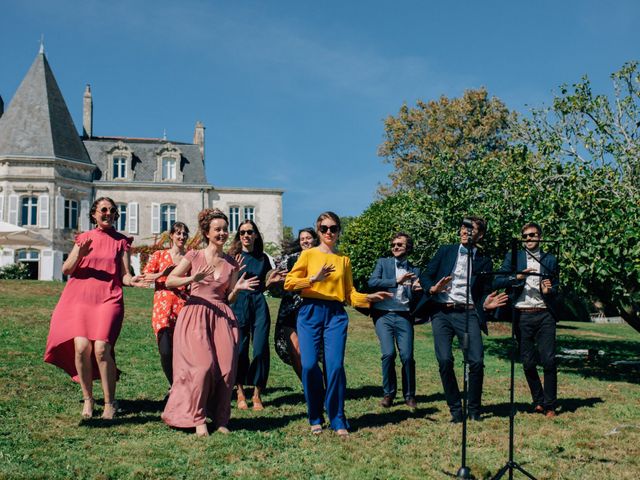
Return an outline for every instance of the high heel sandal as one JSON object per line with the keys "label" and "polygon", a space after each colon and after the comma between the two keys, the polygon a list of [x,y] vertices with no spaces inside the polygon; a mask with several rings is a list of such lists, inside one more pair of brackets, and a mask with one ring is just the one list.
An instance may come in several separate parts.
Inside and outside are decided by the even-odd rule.
{"label": "high heel sandal", "polygon": [[107,420],[111,420],[115,418],[117,414],[118,404],[115,400],[110,403],[106,402],[105,401],[102,417],[102,419]]}
{"label": "high heel sandal", "polygon": [[86,397],[88,398],[83,398],[84,403],[83,405],[82,414],[81,414],[83,419],[90,419],[93,415],[93,411],[95,403],[95,401],[93,397]]}
{"label": "high heel sandal", "polygon": [[264,406],[260,398],[261,397],[252,397],[252,401],[253,405],[252,407],[254,411],[260,411],[264,410]]}
{"label": "high heel sandal", "polygon": [[246,397],[238,392],[237,399],[237,408],[241,410],[246,410],[248,409],[248,405],[246,399]]}

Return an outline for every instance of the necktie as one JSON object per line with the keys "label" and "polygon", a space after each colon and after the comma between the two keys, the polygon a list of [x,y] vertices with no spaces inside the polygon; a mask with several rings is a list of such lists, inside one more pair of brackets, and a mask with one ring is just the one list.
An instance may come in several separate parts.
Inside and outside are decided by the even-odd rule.
{"label": "necktie", "polygon": [[460,244],[459,252],[463,255],[467,255],[469,251],[465,246],[461,245]]}

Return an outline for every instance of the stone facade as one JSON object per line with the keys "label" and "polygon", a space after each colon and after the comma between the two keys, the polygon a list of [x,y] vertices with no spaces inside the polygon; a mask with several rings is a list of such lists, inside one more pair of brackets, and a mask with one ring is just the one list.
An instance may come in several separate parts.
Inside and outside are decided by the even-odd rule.
{"label": "stone facade", "polygon": [[[93,199],[103,196],[113,197],[121,213],[117,228],[134,239],[134,245],[150,244],[175,221],[187,223],[193,235],[197,230],[197,213],[204,207],[218,207],[230,217],[230,230],[235,231],[239,222],[247,218],[253,219],[261,230],[265,242],[280,244],[282,237],[282,189],[218,188],[208,183],[206,178],[204,152],[205,128],[199,121],[195,125],[193,143],[125,137],[93,137],[93,101],[90,86],[85,90],[83,98],[83,135],[79,137],[42,48],[6,111],[0,110],[0,220],[34,230],[47,240],[46,245],[0,245],[0,266],[21,260],[31,266],[34,277],[44,280],[62,279],[61,266],[77,232],[89,229],[88,212]],[[134,268],[139,263],[133,258]]]}

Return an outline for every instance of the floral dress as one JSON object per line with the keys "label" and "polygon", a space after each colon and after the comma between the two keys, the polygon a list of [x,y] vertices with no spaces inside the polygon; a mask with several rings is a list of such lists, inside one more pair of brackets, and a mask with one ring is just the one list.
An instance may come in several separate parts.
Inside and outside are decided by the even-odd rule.
{"label": "floral dress", "polygon": [[[166,276],[161,276],[155,282],[155,289],[152,316],[152,326],[156,335],[163,329],[167,328],[173,331],[178,314],[184,305],[189,296],[189,293],[186,287],[172,288],[166,287]],[[154,253],[145,267],[144,273],[159,273],[165,271],[168,267],[175,266],[169,250],[159,250]]]}

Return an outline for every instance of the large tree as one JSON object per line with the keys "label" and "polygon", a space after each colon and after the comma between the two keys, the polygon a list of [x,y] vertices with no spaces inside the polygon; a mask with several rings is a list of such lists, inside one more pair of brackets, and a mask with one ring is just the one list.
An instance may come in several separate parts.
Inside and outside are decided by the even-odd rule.
{"label": "large tree", "polygon": [[402,189],[421,188],[428,186],[424,173],[432,167],[434,162],[441,162],[444,158],[453,163],[465,163],[490,153],[503,150],[508,146],[507,130],[513,117],[502,101],[495,97],[490,97],[484,87],[476,90],[467,90],[460,98],[450,98],[443,96],[438,99],[426,102],[418,101],[415,107],[402,106],[396,116],[389,116],[385,121],[385,139],[379,150],[379,155],[394,166],[394,170],[390,175],[392,183],[381,187],[379,192],[385,195]]}

